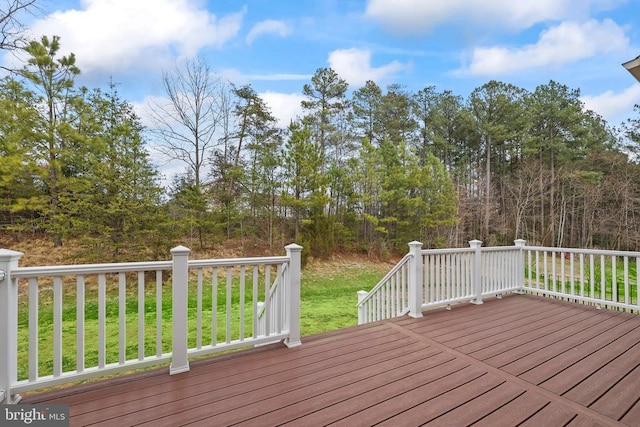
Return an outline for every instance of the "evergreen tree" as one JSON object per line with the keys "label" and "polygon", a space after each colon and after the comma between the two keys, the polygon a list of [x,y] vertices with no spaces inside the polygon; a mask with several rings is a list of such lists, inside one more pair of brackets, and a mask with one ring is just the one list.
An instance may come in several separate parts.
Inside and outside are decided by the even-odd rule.
{"label": "evergreen tree", "polygon": [[35,108],[36,101],[33,94],[25,88],[23,84],[11,77],[6,77],[0,81],[0,226],[16,231],[36,229],[35,225],[39,218],[42,205],[42,183],[39,178],[39,169],[37,164],[31,156],[29,142],[38,138],[37,129],[39,118],[38,112]]}
{"label": "evergreen tree", "polygon": [[[303,242],[309,245],[312,251],[332,246],[332,237],[328,230],[322,228],[327,224],[324,209],[327,203],[326,186],[326,179],[321,168],[324,162],[323,151],[319,145],[312,140],[311,131],[307,123],[293,122],[289,128],[289,137],[286,143],[283,160],[284,172],[284,191],[281,197],[283,205],[291,209],[293,216],[293,232],[294,241]],[[325,253],[324,249],[319,251]]]}
{"label": "evergreen tree", "polygon": [[397,84],[393,84],[388,86],[386,94],[382,96],[380,107],[377,112],[377,120],[381,140],[386,140],[394,144],[407,147],[414,142],[417,124],[412,113],[413,102],[409,93],[405,91],[403,87]]}
{"label": "evergreen tree", "polygon": [[52,235],[54,246],[62,246],[62,236],[70,232],[69,224],[60,206],[60,201],[66,186],[64,166],[73,154],[68,148],[69,139],[73,137],[74,130],[69,115],[70,105],[76,95],[74,91],[74,78],[81,72],[75,64],[75,57],[73,53],[67,56],[58,57],[60,42],[58,36],[49,37],[43,36],[40,41],[31,41],[24,50],[29,56],[27,64],[21,72],[37,94],[37,108],[40,114],[37,130],[39,137],[31,148],[31,152],[38,156],[37,163],[44,164],[45,174],[43,178],[46,188],[46,204],[43,211],[46,219],[45,228]]}
{"label": "evergreen tree", "polygon": [[377,117],[382,100],[382,92],[380,88],[375,82],[368,80],[365,85],[353,93],[351,105],[353,112],[353,124],[357,135],[361,138],[366,138],[369,142],[374,143],[378,142],[378,131],[380,130],[377,121]]}
{"label": "evergreen tree", "polygon": [[484,164],[485,174],[480,186],[484,188],[483,201],[481,237],[486,241],[493,241],[496,232],[503,233],[504,229],[500,223],[497,227],[491,227],[491,219],[499,208],[503,191],[497,191],[498,195],[494,198],[494,177],[504,175],[508,170],[509,164],[518,161],[517,149],[527,124],[522,121],[525,116],[522,111],[526,92],[512,85],[494,81],[490,81],[481,87],[474,90],[469,97],[469,107],[475,121],[481,145],[480,153]]}
{"label": "evergreen tree", "polygon": [[[318,68],[311,80],[311,84],[305,84],[303,88],[303,94],[308,98],[302,101],[302,107],[309,112],[307,122],[313,125],[313,135],[321,149],[324,160],[330,158],[328,150],[331,141],[336,139],[341,140],[333,135],[336,129],[333,119],[341,112],[345,110],[347,106],[345,97],[348,86],[347,82],[338,76],[338,75],[332,68]],[[323,164],[323,170],[326,169],[326,164]]]}
{"label": "evergreen tree", "polygon": [[[85,183],[74,188],[83,188],[84,196],[79,195],[74,202],[79,220],[84,222],[88,236],[109,248],[115,260],[127,255],[122,250],[135,254],[144,248],[144,241],[161,241],[163,218],[160,210],[162,190],[158,184],[157,172],[150,162],[142,135],[143,127],[131,104],[121,98],[113,82],[107,93],[95,89],[89,96],[86,103],[96,125],[96,132],[89,136],[91,152],[85,159],[87,170],[76,179]],[[101,206],[100,210],[96,213],[95,206]]]}

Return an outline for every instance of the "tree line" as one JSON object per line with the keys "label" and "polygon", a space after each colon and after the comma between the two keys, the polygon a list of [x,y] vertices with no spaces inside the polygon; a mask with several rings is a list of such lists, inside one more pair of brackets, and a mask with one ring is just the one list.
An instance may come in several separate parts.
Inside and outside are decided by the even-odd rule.
{"label": "tree line", "polygon": [[[414,93],[397,84],[382,88],[372,80],[354,91],[332,68],[319,68],[302,90],[304,115],[292,119],[287,129],[281,129],[268,106],[250,85],[236,86],[217,77],[204,62],[196,58],[162,74],[165,98],[149,106],[154,125],[144,128],[132,105],[119,95],[116,84],[108,81],[106,90],[78,87],[75,80],[80,72],[74,55],[60,56],[60,40],[57,36],[31,41],[20,47],[28,57],[23,67],[0,80],[0,226],[3,232],[17,237],[46,234],[57,247],[70,238],[80,241],[93,254],[108,254],[113,260],[136,258],[145,250],[151,257],[164,256],[167,247],[178,241],[201,248],[233,239],[251,246],[278,248],[294,240],[315,256],[327,256],[338,250],[383,254],[406,251],[406,242],[418,239],[430,247],[457,246],[477,237],[488,244],[509,244],[518,237],[540,245],[637,249],[640,236],[640,201],[638,151],[640,119],[630,119],[615,129],[581,103],[578,91],[552,80],[530,91],[503,82],[489,81],[465,97],[429,86]],[[155,149],[184,168],[164,189],[148,152],[152,143]]]}

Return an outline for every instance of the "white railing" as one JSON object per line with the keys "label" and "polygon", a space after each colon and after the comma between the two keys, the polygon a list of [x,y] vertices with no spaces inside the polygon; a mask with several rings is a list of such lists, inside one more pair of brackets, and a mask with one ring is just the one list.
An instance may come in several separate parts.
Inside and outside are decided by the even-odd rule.
{"label": "white railing", "polygon": [[[286,321],[281,307],[286,297],[284,293],[283,285],[287,271],[287,264],[283,264],[276,270],[276,277],[271,286],[269,292],[265,292],[264,301],[259,301],[256,306],[257,314],[256,322],[253,329],[258,331],[258,335],[269,336],[273,333],[280,333]],[[270,270],[267,270],[265,276],[265,283],[270,283]]]}
{"label": "white railing", "polygon": [[[170,374],[189,371],[189,357],[282,340],[289,346],[300,345],[300,246],[294,244],[286,247],[287,255],[278,257],[196,260],[189,260],[189,249],[182,247],[172,249],[172,261],[32,267],[18,267],[22,253],[0,249],[0,393],[7,403],[17,402],[21,392],[171,361]],[[261,301],[266,318],[263,329],[259,327]]]}
{"label": "white railing", "polygon": [[[523,286],[522,261],[522,248],[525,243],[525,240],[515,240],[515,246],[501,247],[489,247],[479,248],[479,257],[481,265],[481,297],[484,298],[494,296],[499,296],[509,292],[521,291]],[[478,247],[481,243],[477,241]]]}
{"label": "white railing", "polygon": [[404,315],[409,312],[408,290],[409,262],[413,256],[407,254],[400,262],[396,264],[390,272],[386,274],[374,288],[370,292],[362,291],[358,291],[358,324],[366,323]]}
{"label": "white railing", "polygon": [[612,308],[638,312],[640,308],[638,293],[640,286],[640,252],[632,252],[599,250],[538,247],[524,246],[523,251],[523,289],[531,293],[560,298],[577,302],[590,304],[603,308]]}
{"label": "white railing", "polygon": [[[594,305],[600,308],[613,308],[640,313],[640,252],[607,251],[603,250],[557,248],[525,246],[525,240],[516,240],[514,246],[504,247],[481,247],[481,241],[475,240],[469,242],[470,248],[421,250],[421,242],[410,242],[410,253],[375,287],[369,292],[359,291],[358,315],[360,324],[408,314],[413,317],[421,317],[424,310],[466,302],[482,305],[483,298],[502,295],[511,292],[536,294]],[[391,291],[395,286],[404,290],[405,294]],[[387,307],[401,307],[392,311]]]}
{"label": "white railing", "polygon": [[[422,242],[409,242],[410,252],[370,292],[358,291],[358,315],[360,324],[408,314],[413,317],[421,317],[423,310],[440,307],[449,307],[453,304],[467,302],[482,304],[482,298],[488,297],[522,289],[522,253],[521,249],[525,242],[518,240],[515,247],[498,247],[482,248],[479,240],[472,240],[469,248],[421,250]],[[397,288],[403,292],[393,291]]]}

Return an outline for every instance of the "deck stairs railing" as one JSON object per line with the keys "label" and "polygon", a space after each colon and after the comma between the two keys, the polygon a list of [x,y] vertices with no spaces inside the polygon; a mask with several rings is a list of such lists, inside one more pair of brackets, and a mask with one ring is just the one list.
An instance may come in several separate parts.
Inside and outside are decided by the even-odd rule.
{"label": "deck stairs railing", "polygon": [[450,308],[455,304],[467,302],[481,305],[484,298],[512,293],[528,293],[593,305],[599,308],[609,308],[636,312],[640,312],[638,293],[640,285],[640,252],[632,252],[527,246],[525,240],[516,240],[514,246],[500,247],[482,247],[482,241],[472,240],[469,248],[423,250],[420,242],[409,242],[410,251],[370,292],[358,291],[358,323],[365,323],[408,314],[413,317],[421,317],[424,310],[442,307]]}
{"label": "deck stairs railing", "polygon": [[301,247],[293,244],[286,247],[286,256],[198,260],[189,260],[190,249],[180,246],[173,249],[171,261],[29,267],[18,266],[22,253],[0,248],[0,403],[16,403],[22,392],[163,363],[170,363],[169,374],[189,371],[189,358],[233,349],[280,341],[291,347],[300,344],[300,289]]}

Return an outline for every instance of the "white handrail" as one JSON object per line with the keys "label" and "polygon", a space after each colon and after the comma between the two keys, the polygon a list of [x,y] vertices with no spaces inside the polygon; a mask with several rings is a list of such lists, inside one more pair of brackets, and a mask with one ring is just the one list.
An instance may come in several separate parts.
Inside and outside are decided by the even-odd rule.
{"label": "white handrail", "polygon": [[52,277],[58,276],[95,274],[104,273],[104,274],[126,272],[170,270],[172,266],[171,261],[157,261],[155,262],[138,262],[124,263],[102,264],[88,264],[72,265],[52,266],[20,267],[12,271],[13,278],[26,278],[47,276]]}

